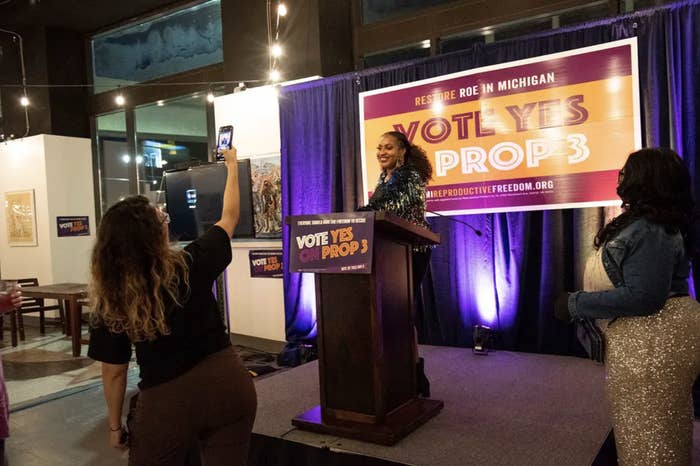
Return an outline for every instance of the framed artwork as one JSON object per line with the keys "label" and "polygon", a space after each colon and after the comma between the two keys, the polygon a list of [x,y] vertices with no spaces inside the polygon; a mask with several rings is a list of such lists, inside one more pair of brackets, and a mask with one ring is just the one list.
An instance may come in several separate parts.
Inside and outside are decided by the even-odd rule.
{"label": "framed artwork", "polygon": [[251,158],[251,171],[255,234],[255,238],[281,238],[282,231],[281,208],[281,161],[279,156],[270,156],[272,157]]}
{"label": "framed artwork", "polygon": [[34,189],[30,190],[7,192],[4,194],[5,200],[5,213],[8,235],[8,242],[10,246],[37,246],[37,233]]}

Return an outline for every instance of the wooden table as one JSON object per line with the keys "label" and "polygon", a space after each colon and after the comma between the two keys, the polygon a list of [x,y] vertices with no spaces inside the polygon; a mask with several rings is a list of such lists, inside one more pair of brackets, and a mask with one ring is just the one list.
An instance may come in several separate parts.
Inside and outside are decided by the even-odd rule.
{"label": "wooden table", "polygon": [[78,300],[83,299],[87,297],[87,284],[65,283],[48,285],[21,287],[22,295],[29,297],[59,300],[63,302],[66,316],[66,329],[72,340],[72,353],[74,357],[80,356],[81,350],[81,305],[78,304]]}

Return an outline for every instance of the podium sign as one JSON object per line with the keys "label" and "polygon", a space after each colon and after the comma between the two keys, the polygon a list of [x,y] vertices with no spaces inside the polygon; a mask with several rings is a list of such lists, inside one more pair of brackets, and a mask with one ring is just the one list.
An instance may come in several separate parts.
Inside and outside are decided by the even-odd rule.
{"label": "podium sign", "polygon": [[360,273],[369,274],[372,270],[372,243],[374,232],[374,212],[350,212],[333,214],[296,216],[289,219],[290,231],[290,249],[289,254],[290,272],[335,273]]}
{"label": "podium sign", "polygon": [[291,226],[290,271],[315,272],[315,287],[318,335],[320,404],[294,417],[292,424],[302,429],[333,435],[353,438],[391,446],[437,414],[443,406],[442,400],[417,398],[416,381],[416,358],[412,272],[412,245],[439,244],[439,235],[386,212],[355,212],[324,215],[287,217],[286,221]]}

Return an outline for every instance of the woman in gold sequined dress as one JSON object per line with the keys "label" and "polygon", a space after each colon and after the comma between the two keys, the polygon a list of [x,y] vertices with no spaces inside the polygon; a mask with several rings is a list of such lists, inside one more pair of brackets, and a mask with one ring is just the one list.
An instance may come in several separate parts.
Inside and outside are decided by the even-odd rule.
{"label": "woman in gold sequined dress", "polygon": [[596,253],[586,267],[585,290],[571,293],[566,304],[557,308],[558,317],[575,318],[608,319],[605,341],[606,387],[610,403],[619,465],[691,465],[693,418],[691,391],[693,382],[700,372],[700,304],[688,295],[690,239],[688,235],[693,207],[689,173],[681,158],[670,149],[641,149],[630,155],[619,175],[617,192],[622,201],[623,213],[604,226],[595,238]]}

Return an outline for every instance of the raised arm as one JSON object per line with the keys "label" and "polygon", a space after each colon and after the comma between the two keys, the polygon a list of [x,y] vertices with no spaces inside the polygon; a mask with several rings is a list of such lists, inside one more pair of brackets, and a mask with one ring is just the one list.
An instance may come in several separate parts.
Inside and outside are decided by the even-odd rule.
{"label": "raised arm", "polygon": [[223,198],[223,205],[221,219],[215,224],[224,230],[231,238],[239,219],[240,209],[240,199],[237,164],[237,150],[233,147],[229,150],[223,150],[227,172],[227,178]]}

